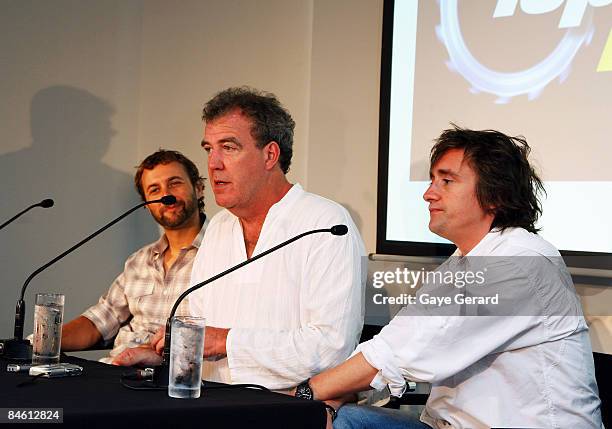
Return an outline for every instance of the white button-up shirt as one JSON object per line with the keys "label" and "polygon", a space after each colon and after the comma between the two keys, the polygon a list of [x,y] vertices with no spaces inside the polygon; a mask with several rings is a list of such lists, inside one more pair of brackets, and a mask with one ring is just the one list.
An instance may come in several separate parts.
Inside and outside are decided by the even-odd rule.
{"label": "white button-up shirt", "polygon": [[[327,368],[337,365],[347,358],[357,344],[363,323],[364,307],[363,298],[366,272],[364,247],[358,232],[347,211],[336,203],[306,192],[296,183],[285,196],[268,210],[253,256],[303,232],[345,223],[349,234],[342,236],[320,233],[305,237],[194,292],[190,297],[191,314],[205,317],[209,326],[231,328],[227,340],[227,358],[204,362],[203,379],[231,383],[257,383],[272,389],[287,389]],[[195,284],[247,259],[242,229],[238,218],[225,209],[211,220],[193,268],[191,282]]]}
{"label": "white button-up shirt", "polygon": [[[591,347],[586,324],[569,274],[557,250],[543,239],[522,229],[513,228],[500,232],[490,232],[467,256],[503,256],[505,265],[503,271],[505,282],[496,282],[497,291],[518,291],[512,297],[518,305],[515,316],[415,316],[407,306],[373,339],[356,348],[371,365],[380,370],[370,385],[378,390],[388,385],[393,395],[400,395],[405,387],[405,379],[432,383],[431,394],[420,420],[435,428],[529,427],[534,428],[601,428],[600,403],[595,382]],[[536,259],[547,274],[532,271],[528,264]]]}

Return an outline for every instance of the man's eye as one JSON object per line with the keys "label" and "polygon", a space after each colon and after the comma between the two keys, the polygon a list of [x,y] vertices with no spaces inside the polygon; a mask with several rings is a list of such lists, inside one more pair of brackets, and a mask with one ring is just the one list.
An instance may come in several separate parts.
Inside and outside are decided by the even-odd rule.
{"label": "man's eye", "polygon": [[206,153],[210,153],[211,148],[209,147],[211,146],[203,146],[203,148]]}
{"label": "man's eye", "polygon": [[232,145],[225,145],[223,146],[224,150],[229,151],[234,151],[236,148]]}
{"label": "man's eye", "polygon": [[443,179],[441,180],[445,183],[443,184],[448,184],[452,182],[452,180],[448,179]]}
{"label": "man's eye", "polygon": [[151,188],[153,189],[149,189],[149,193],[153,194],[158,192],[160,190],[157,188]]}

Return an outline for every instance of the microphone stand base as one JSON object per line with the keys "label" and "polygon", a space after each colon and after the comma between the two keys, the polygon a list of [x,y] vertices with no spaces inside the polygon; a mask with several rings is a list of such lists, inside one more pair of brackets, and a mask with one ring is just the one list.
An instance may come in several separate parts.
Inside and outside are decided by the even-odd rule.
{"label": "microphone stand base", "polygon": [[0,340],[0,357],[7,359],[21,361],[31,361],[32,357],[32,346],[28,340],[12,338],[13,339],[6,339]]}

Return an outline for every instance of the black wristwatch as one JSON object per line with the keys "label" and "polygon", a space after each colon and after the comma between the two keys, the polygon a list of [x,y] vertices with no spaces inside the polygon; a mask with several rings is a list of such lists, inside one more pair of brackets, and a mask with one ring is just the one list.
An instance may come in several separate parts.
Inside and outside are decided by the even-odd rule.
{"label": "black wristwatch", "polygon": [[[309,378],[298,385],[295,392],[295,397],[310,400],[314,400],[314,394],[310,385],[309,384]],[[325,403],[326,410],[329,414],[333,423],[337,416],[337,411],[331,406]]]}
{"label": "black wristwatch", "polygon": [[314,395],[312,389],[309,384],[309,378],[301,383],[296,387],[295,396],[295,397],[303,399],[312,400],[314,400]]}

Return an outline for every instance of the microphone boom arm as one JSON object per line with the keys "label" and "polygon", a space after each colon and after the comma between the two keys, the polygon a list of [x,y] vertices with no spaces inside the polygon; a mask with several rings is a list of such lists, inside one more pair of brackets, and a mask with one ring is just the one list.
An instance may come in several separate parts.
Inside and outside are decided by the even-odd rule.
{"label": "microphone boom arm", "polygon": [[0,225],[0,229],[2,229],[27,212],[32,209],[36,207],[40,207],[47,208],[51,207],[55,204],[54,203],[52,199],[46,199],[38,203],[34,204],[31,205]]}
{"label": "microphone boom arm", "polygon": [[150,202],[144,202],[134,207],[117,218],[110,223],[104,226],[88,236],[76,244],[36,270],[26,279],[22,288],[20,296],[20,300],[23,300],[26,288],[33,278],[41,272],[84,244],[115,224],[136,210],[155,201]]}
{"label": "microphone boom arm", "polygon": [[24,296],[27,287],[33,278],[41,272],[98,235],[117,223],[136,210],[147,205],[155,203],[161,203],[170,205],[177,201],[173,195],[167,195],[157,200],[147,201],[143,202],[132,208],[123,214],[104,226],[88,236],[36,270],[27,278],[22,287],[21,294],[16,306],[14,338],[18,340],[23,340],[23,333],[25,314],[25,307]]}

